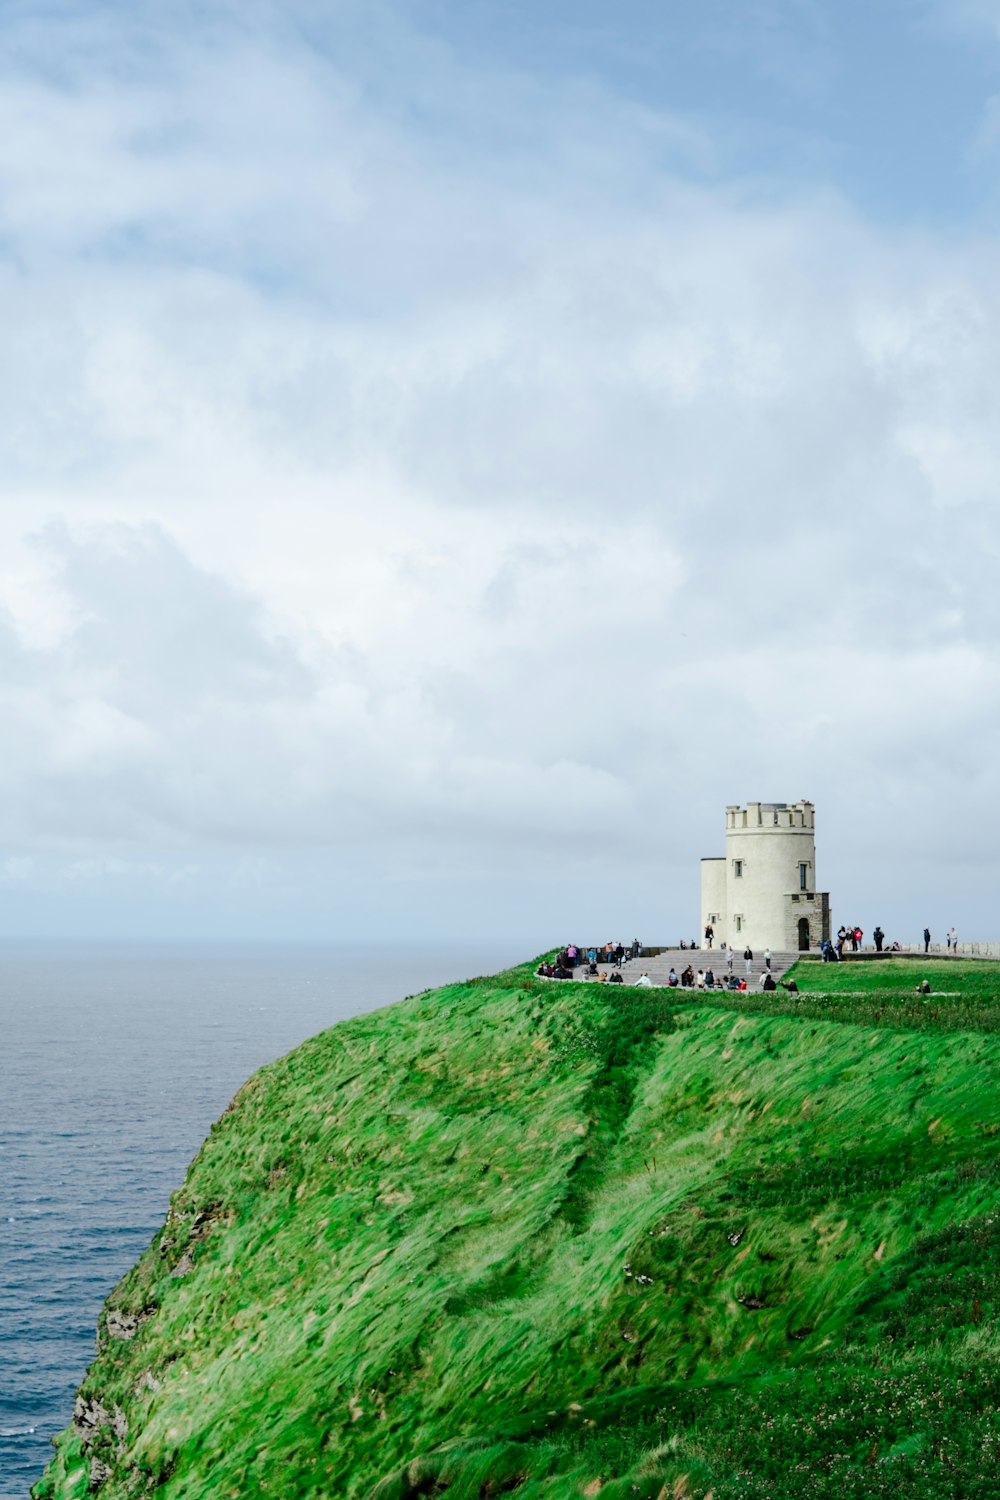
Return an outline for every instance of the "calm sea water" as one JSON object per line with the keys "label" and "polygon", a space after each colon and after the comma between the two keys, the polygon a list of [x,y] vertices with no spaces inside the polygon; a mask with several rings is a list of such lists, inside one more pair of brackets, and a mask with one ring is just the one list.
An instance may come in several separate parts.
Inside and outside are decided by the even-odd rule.
{"label": "calm sea water", "polygon": [[249,1073],[328,1025],[439,983],[495,970],[527,956],[526,952],[483,946],[445,949],[196,948],[0,947],[0,1500],[23,1500],[50,1457],[49,1438],[69,1421],[75,1389],[93,1355],[97,1313],[108,1292],[146,1246],[209,1128]]}

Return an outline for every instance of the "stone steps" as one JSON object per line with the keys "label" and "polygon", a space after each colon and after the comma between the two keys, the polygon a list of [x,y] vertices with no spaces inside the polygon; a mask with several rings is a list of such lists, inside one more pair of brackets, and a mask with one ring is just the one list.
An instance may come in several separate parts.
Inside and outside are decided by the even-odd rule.
{"label": "stone steps", "polygon": [[[666,984],[669,971],[672,966],[679,976],[689,963],[694,971],[712,969],[717,980],[729,973],[726,961],[727,953],[720,949],[689,949],[671,948],[653,956],[624,961],[621,972],[625,983],[634,984],[642,972],[646,972],[655,984]],[[771,972],[777,981],[802,955],[796,952],[782,952],[772,951]],[[763,954],[755,950],[750,972],[750,980],[757,988],[765,966]],[[732,970],[738,977],[747,977],[747,967],[741,950],[736,950]],[[613,966],[599,963],[598,968],[612,972]],[[583,979],[583,974],[577,969],[577,973]]]}

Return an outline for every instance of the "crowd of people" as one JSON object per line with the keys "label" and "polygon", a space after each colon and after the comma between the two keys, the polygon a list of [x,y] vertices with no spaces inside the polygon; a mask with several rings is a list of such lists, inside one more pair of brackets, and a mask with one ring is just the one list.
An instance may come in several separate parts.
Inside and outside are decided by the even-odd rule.
{"label": "crowd of people", "polygon": [[[553,960],[540,963],[536,972],[539,976],[560,980],[581,979],[613,984],[624,984],[623,967],[643,955],[643,945],[636,937],[629,946],[613,940],[599,946],[566,945]],[[743,954],[745,974],[741,977],[734,974],[735,949],[722,942],[719,956],[725,967],[725,974],[716,976],[711,968],[694,970],[690,962],[679,975],[672,966],[665,982],[669,987],[744,990],[752,976],[754,955],[748,944]],[[860,925],[841,924],[834,939],[824,938],[820,945],[820,957],[825,962],[840,962],[846,949],[857,954],[863,946],[864,933]],[[876,952],[902,952],[901,944],[897,941],[887,944],[882,926],[877,925],[871,935]],[[763,952],[763,968],[760,978],[761,989],[772,990],[777,987],[771,974],[772,952],[768,947]],[[953,926],[946,935],[946,951],[957,954],[957,932]],[[710,923],[705,929],[703,948],[713,949],[714,931]],[[644,970],[633,983],[650,988],[654,982]],[[929,951],[932,936],[926,926],[922,934],[925,953]],[[682,950],[699,948],[693,938],[689,944],[682,939],[678,946]],[[793,991],[797,988],[792,981],[780,987]]]}
{"label": "crowd of people", "polygon": [[[847,926],[842,924],[838,929],[835,940],[824,938],[820,945],[820,957],[825,962],[837,962],[842,960],[845,949],[849,948],[853,953],[862,949],[864,934],[862,929],[859,925]],[[899,941],[886,944],[885,933],[878,924],[871,935],[876,953],[902,951]],[[925,952],[929,936],[925,930]]]}
{"label": "crowd of people", "polygon": [[[619,942],[609,942],[599,947],[584,948],[575,944],[569,944],[558,954],[554,962],[543,961],[536,971],[538,976],[565,980],[579,978],[578,969],[584,966],[586,977],[606,982],[623,983],[622,966],[637,959],[642,954],[642,945],[636,937],[627,948]],[[609,976],[607,969],[599,969],[598,965],[607,965],[613,970]]]}
{"label": "crowd of people", "polygon": [[734,991],[745,991],[747,987],[747,979],[732,973],[731,968],[725,976],[721,974],[717,977],[711,967],[703,971],[700,967],[696,972],[689,963],[679,975],[672,966],[667,977],[667,986],[672,987],[707,989],[724,989]]}
{"label": "crowd of people", "polygon": [[[537,972],[540,976],[558,979],[580,978],[579,969],[583,966],[586,978],[602,982],[624,983],[623,967],[643,955],[642,943],[636,937],[628,947],[620,942],[610,941],[600,946],[567,945],[553,961],[540,963]],[[860,952],[865,935],[860,925],[841,924],[834,939],[824,938],[820,944],[820,957],[825,963],[842,961],[845,950]],[[735,950],[723,942],[719,951],[728,973],[725,981],[713,978],[705,987],[741,988],[732,982]],[[883,929],[877,924],[871,937],[876,952],[902,952],[900,941],[887,943]],[[683,974],[666,983],[679,987],[695,986],[698,978],[689,963]],[[946,952],[958,953],[957,931],[952,927],[946,934]],[[754,955],[748,945],[743,955],[746,978],[751,977]],[[702,947],[710,951],[714,944],[714,929],[709,923],[705,929]],[[678,946],[682,950],[697,950],[699,946],[693,937],[689,943],[681,939]],[[763,953],[764,973],[770,972],[772,955],[768,948]],[[930,950],[931,932],[925,927],[922,936],[925,953]],[[644,972],[635,983],[654,984]]]}
{"label": "crowd of people", "polygon": [[[642,953],[642,946],[636,938],[627,950],[621,943],[609,943],[600,948],[584,948],[571,944],[562,950],[553,961],[543,960],[535,971],[538,976],[560,980],[579,979],[612,984],[624,984],[623,966],[637,959]],[[735,951],[722,944],[726,972],[716,975],[712,968],[695,970],[689,962],[680,974],[672,965],[663,984],[671,988],[690,988],[711,990],[746,991],[752,975],[754,956],[748,945],[744,953],[745,975],[737,975],[733,970]],[[762,990],[769,991],[777,987],[771,971],[772,954],[769,948],[764,950],[760,984]],[[653,987],[656,982],[643,970],[633,984],[642,987]],[[797,993],[795,981],[782,982],[781,988]]]}
{"label": "crowd of people", "polygon": [[[694,970],[689,963],[679,976],[672,966],[667,977],[667,986],[674,987],[745,992],[748,987],[748,977],[736,975],[730,970],[724,975],[716,975],[712,968]],[[778,987],[769,966],[763,969],[760,976],[760,988],[764,991],[773,991]],[[792,980],[786,983],[782,980],[779,986],[793,993],[798,993],[798,985]]]}
{"label": "crowd of people", "polygon": [[[841,925],[834,940],[824,939],[820,946],[821,959],[827,962],[841,960],[846,948],[855,953],[862,949],[864,934],[860,926]],[[877,953],[903,952],[902,944],[897,940],[887,942],[881,926],[876,926],[872,934],[872,942]],[[953,926],[946,932],[945,953],[958,954],[957,930]],[[925,926],[922,933],[923,951],[929,953],[932,940],[930,929]]]}

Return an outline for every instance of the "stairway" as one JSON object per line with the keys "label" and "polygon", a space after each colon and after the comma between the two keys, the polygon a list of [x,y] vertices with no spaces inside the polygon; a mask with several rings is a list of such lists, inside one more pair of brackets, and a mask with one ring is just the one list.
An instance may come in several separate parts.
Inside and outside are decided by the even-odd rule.
{"label": "stairway", "polygon": [[[646,972],[655,985],[666,985],[669,971],[672,966],[679,976],[689,963],[694,971],[712,969],[716,979],[728,976],[727,953],[719,949],[690,949],[670,948],[653,957],[643,957],[623,963],[621,972],[625,983],[633,985],[642,972]],[[802,956],[796,952],[782,952],[772,951],[771,972],[776,981]],[[755,950],[747,987],[759,989],[761,976],[765,967],[763,954]],[[739,977],[746,977],[746,965],[741,951],[737,949],[732,971]],[[598,964],[598,968],[612,972],[613,966]],[[576,977],[584,978],[585,967],[577,970]]]}

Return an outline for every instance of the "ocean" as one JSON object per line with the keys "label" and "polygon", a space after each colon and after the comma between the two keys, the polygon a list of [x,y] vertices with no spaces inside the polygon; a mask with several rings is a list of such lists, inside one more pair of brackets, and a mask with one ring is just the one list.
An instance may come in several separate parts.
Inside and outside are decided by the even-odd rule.
{"label": "ocean", "polygon": [[107,1294],[148,1243],[210,1126],[251,1072],[333,1023],[438,984],[496,970],[530,956],[508,944],[456,947],[304,947],[0,946],[0,1500],[24,1500],[49,1458],[49,1439],[70,1420],[75,1390],[93,1356],[97,1314]]}

